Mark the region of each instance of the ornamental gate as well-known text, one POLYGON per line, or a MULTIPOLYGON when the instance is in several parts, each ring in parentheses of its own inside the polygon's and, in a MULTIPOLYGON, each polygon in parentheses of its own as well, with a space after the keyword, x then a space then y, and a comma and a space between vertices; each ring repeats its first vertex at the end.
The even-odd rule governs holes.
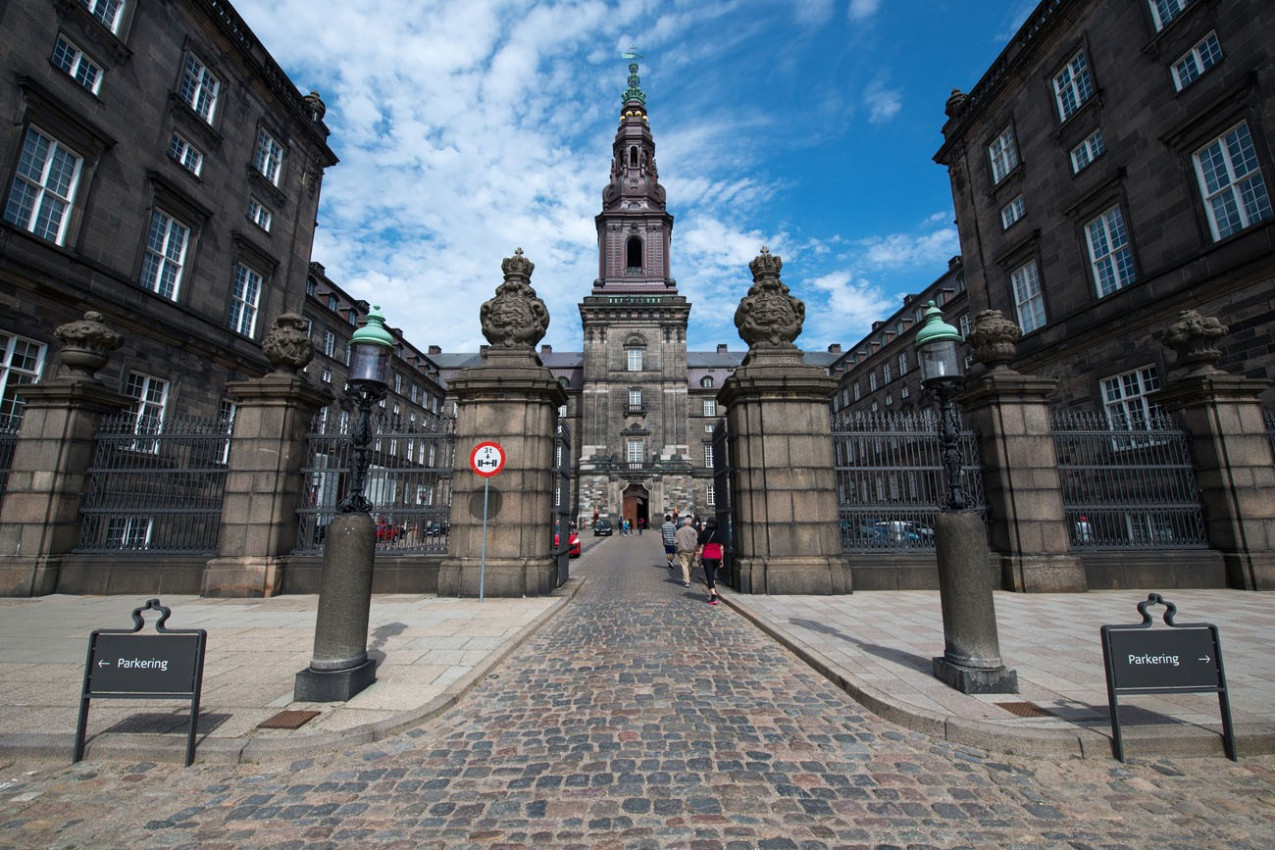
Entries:
POLYGON ((569 579, 570 555, 570 539, 572 535, 572 518, 574 514, 571 503, 570 473, 571 465, 571 433, 566 423, 560 419, 556 428, 553 471, 554 481, 554 496, 552 512, 553 542, 552 552, 557 562, 557 575, 555 587, 560 587, 569 579))

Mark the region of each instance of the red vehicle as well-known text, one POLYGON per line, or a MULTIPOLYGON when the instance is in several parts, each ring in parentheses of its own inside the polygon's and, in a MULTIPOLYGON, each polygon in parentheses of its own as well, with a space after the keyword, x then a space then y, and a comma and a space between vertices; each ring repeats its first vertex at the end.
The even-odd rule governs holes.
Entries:
POLYGON ((569 538, 568 549, 569 557, 579 557, 582 551, 581 542, 579 535, 576 531, 571 531, 569 538))
POLYGON ((402 534, 402 530, 399 526, 384 522, 378 522, 375 527, 376 538, 378 542, 392 542, 398 539, 402 534))

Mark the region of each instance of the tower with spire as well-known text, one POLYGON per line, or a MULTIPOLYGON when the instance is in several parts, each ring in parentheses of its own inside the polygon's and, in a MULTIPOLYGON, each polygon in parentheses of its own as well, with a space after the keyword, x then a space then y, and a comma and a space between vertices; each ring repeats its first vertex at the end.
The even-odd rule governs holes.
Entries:
POLYGON ((670 273, 673 216, 667 212, 664 187, 660 186, 653 139, 635 54, 630 54, 628 85, 622 96, 608 183, 603 190, 602 208, 596 219, 599 253, 598 278, 579 306, 584 337, 584 391, 580 413, 580 497, 582 514, 593 508, 616 519, 622 515, 658 526, 666 509, 695 503, 689 453, 686 333, 690 309, 670 273))

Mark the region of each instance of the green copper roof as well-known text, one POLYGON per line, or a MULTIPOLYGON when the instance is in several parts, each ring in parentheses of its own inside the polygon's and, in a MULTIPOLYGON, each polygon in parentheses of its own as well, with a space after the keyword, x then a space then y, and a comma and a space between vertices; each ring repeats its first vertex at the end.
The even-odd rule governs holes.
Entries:
POLYGON ((957 328, 943 321, 941 310, 936 306, 934 301, 930 301, 925 312, 925 324, 918 330, 913 344, 918 348, 931 342, 943 340, 961 341, 962 338, 957 328))
MULTIPOLYGON (((624 93, 622 97, 622 103, 637 102, 645 105, 645 93, 639 88, 640 80, 638 73, 639 66, 636 61, 632 61, 629 65, 628 89, 624 93)), ((630 52, 625 54, 625 58, 635 59, 639 57, 634 53, 630 52)))
POLYGON ((395 345, 393 337, 385 327, 384 318, 380 311, 379 305, 373 305, 367 316, 366 324, 354 332, 350 340, 350 344, 369 343, 391 348, 395 345))

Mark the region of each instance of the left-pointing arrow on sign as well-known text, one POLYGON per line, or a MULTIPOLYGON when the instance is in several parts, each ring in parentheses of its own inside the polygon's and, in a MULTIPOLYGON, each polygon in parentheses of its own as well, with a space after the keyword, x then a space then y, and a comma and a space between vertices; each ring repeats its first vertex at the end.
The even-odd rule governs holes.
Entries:
POLYGON ((110 666, 108 661, 104 660, 99 660, 98 663, 99 668, 105 666, 110 666))

